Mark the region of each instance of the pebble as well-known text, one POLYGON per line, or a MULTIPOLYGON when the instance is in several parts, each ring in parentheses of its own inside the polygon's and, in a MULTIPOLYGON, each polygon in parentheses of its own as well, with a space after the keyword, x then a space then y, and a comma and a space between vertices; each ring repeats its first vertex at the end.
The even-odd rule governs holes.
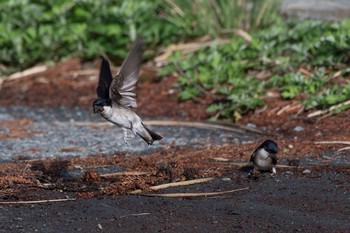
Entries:
POLYGON ((297 132, 305 131, 303 130, 305 129, 301 126, 296 126, 293 130, 297 132))
POLYGON ((257 126, 255 124, 249 123, 246 125, 248 128, 257 128, 257 126))
POLYGON ((227 177, 225 177, 221 179, 223 180, 221 181, 231 181, 231 178, 227 177))
POLYGON ((301 173, 306 174, 310 174, 311 172, 311 170, 307 169, 306 169, 301 173))

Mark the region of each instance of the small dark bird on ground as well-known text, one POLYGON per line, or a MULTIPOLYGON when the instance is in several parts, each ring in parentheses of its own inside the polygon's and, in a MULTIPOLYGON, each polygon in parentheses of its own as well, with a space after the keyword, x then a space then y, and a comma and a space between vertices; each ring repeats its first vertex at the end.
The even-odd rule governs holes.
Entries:
POLYGON ((163 138, 143 125, 141 118, 131 109, 137 107, 135 90, 139 75, 139 72, 142 60, 142 53, 143 39, 138 38, 135 42, 133 47, 122 64, 116 76, 112 76, 109 63, 105 58, 102 58, 102 63, 101 65, 98 86, 96 90, 97 92, 98 99, 93 102, 93 112, 99 114, 108 121, 122 128, 124 132, 124 141, 127 145, 127 140, 134 136, 128 136, 127 131, 129 128, 134 134, 139 136, 150 145, 156 140, 160 140, 163 138))
POLYGON ((276 174, 276 170, 275 166, 277 163, 277 159, 278 147, 276 143, 274 141, 270 140, 266 140, 256 149, 255 150, 252 155, 250 161, 253 163, 254 167, 252 172, 257 171, 269 171, 273 173, 271 174, 276 174))

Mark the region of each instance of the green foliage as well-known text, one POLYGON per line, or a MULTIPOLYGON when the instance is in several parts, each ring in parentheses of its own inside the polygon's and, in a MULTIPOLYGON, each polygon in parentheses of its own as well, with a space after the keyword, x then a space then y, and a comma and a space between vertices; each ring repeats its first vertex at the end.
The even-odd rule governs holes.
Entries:
POLYGON ((314 72, 309 78, 298 72, 296 73, 288 73, 283 76, 284 77, 276 76, 271 77, 270 81, 272 84, 272 86, 277 86, 281 87, 281 94, 283 98, 288 99, 292 99, 296 97, 300 92, 312 95, 320 92, 325 85, 327 81, 327 76, 325 75, 325 71, 323 67, 314 72))
POLYGON ((50 60, 58 60, 64 57, 73 55, 87 58, 91 58, 103 54, 107 54, 116 58, 121 58, 125 56, 127 51, 127 46, 138 34, 142 35, 148 44, 147 48, 153 49, 160 44, 167 44, 185 37, 184 33, 178 30, 176 25, 163 20, 163 16, 159 12, 161 0, 148 1, 128 0, 122 1, 112 0, 14 0, 2 0, 0 4, 0 64, 18 69, 22 69, 40 62, 50 60))
POLYGON ((219 0, 212 1, 206 0, 189 1, 185 0, 125 0, 121 1, 115 0, 1 0, 0 4, 0 65, 7 67, 7 73, 17 69, 23 69, 40 62, 52 60, 56 61, 67 56, 78 56, 89 59, 104 54, 121 59, 126 55, 128 44, 136 38, 137 34, 141 35, 147 43, 148 52, 146 56, 151 56, 156 53, 155 49, 173 42, 209 34, 216 34, 223 29, 243 26, 250 28, 266 25, 267 21, 265 15, 271 12, 276 0, 245 0, 241 1, 219 0), (260 15, 254 22, 250 16, 253 14, 260 15), (247 10, 247 3, 252 3, 251 7, 247 10))
POLYGON ((183 57, 178 54, 171 59, 169 65, 161 72, 168 73, 176 71, 180 73, 179 85, 182 89, 180 98, 193 98, 210 93, 213 97, 214 102, 207 110, 225 118, 233 119, 233 114, 246 112, 262 105, 266 90, 270 88, 280 88, 282 98, 291 99, 298 98, 303 100, 307 110, 314 107, 324 108, 350 99, 350 84, 344 85, 332 83, 332 78, 335 72, 340 71, 342 75, 349 75, 348 65, 350 56, 350 21, 346 20, 338 23, 332 23, 308 20, 308 21, 283 20, 277 19, 269 28, 258 30, 251 32, 253 39, 249 44, 238 38, 233 38, 230 44, 222 45, 213 45, 183 57), (261 73, 266 71, 272 72, 271 77, 267 80, 261 80, 251 76, 255 73, 261 73), (300 67, 311 71, 311 75, 307 76, 299 72, 300 67))

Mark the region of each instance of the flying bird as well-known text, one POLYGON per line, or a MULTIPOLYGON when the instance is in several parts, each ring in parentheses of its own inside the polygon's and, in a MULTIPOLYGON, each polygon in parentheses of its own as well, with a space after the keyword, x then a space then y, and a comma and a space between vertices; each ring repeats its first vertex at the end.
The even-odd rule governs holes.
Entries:
POLYGON ((123 62, 117 74, 113 77, 110 68, 109 62, 103 57, 100 72, 98 86, 96 90, 97 92, 98 99, 93 102, 93 112, 99 114, 108 121, 122 128, 124 132, 124 142, 128 145, 128 139, 133 138, 133 136, 128 136, 128 129, 132 131, 135 135, 139 136, 150 145, 155 141, 163 138, 149 129, 143 124, 141 119, 132 109, 137 107, 135 90, 139 75, 139 72, 142 60, 142 53, 143 39, 138 38, 135 42, 133 47, 123 62))
POLYGON ((271 174, 276 174, 276 170, 275 166, 277 163, 277 158, 278 148, 277 143, 271 140, 266 140, 257 148, 255 150, 252 155, 250 160, 253 164, 254 168, 253 167, 253 172, 257 170, 262 171, 269 171, 273 173, 271 174))

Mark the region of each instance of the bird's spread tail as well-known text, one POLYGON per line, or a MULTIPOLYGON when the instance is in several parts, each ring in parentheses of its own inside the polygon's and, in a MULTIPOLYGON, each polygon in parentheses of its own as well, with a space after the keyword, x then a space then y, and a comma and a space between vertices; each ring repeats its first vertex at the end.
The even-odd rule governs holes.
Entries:
POLYGON ((155 133, 146 127, 142 124, 142 130, 137 132, 137 136, 138 135, 145 141, 150 145, 152 145, 154 141, 159 140, 163 139, 162 138, 161 136, 155 133))
POLYGON ((146 127, 145 128, 151 136, 153 141, 161 140, 162 138, 163 137, 155 133, 146 127))

